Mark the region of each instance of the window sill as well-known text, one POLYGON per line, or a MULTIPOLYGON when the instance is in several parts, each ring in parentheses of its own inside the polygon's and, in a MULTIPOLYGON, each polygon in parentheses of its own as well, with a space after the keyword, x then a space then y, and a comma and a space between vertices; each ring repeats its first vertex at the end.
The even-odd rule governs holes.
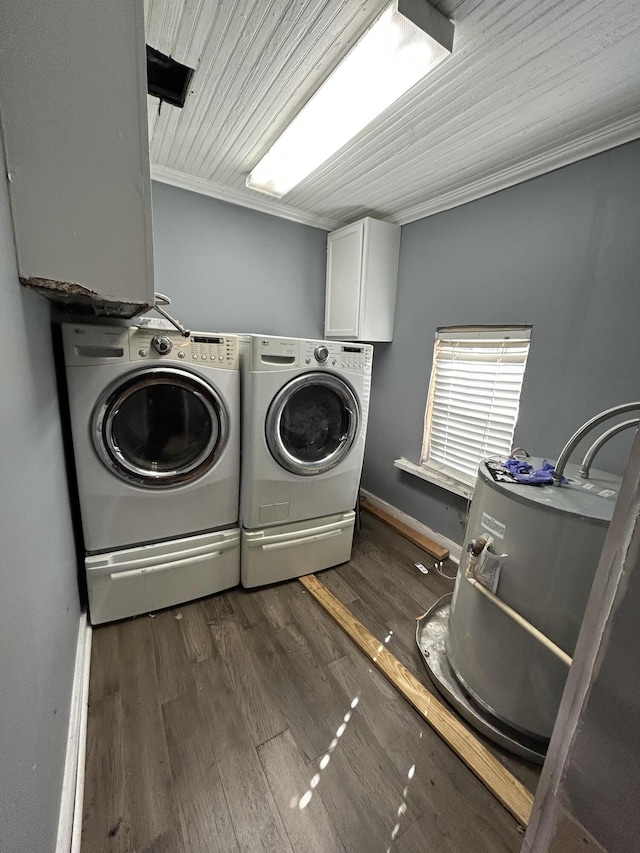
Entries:
POLYGON ((403 457, 394 461, 394 466, 406 472, 414 475, 422 479, 463 497, 469 499, 473 496, 474 486, 455 479, 434 468, 428 468, 424 465, 419 465, 403 457))

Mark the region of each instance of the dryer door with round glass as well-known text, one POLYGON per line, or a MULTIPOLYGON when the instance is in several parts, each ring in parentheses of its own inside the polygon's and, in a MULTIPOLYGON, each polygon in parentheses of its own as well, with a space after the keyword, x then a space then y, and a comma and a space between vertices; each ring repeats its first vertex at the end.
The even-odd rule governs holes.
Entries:
POLYGON ((360 425, 360 410, 356 396, 348 384, 338 377, 327 373, 306 373, 296 378, 283 387, 275 397, 269 409, 266 422, 266 440, 272 456, 285 469, 298 475, 317 475, 330 470, 339 464, 348 454, 358 433, 360 425))
POLYGON ((102 461, 122 480, 141 486, 159 488, 181 485, 192 481, 210 470, 220 456, 228 436, 228 416, 221 398, 213 387, 198 376, 182 369, 167 367, 155 367, 128 375, 116 383, 103 395, 94 412, 93 427, 94 444, 102 461))

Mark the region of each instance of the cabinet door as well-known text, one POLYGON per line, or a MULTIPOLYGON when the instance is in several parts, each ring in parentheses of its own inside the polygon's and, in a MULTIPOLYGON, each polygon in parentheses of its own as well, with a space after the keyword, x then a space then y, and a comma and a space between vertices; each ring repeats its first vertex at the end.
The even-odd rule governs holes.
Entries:
POLYGON ((345 339, 358 338, 361 310, 362 258, 364 238, 364 222, 360 221, 330 234, 327 245, 327 276, 325 318, 325 336, 345 339))

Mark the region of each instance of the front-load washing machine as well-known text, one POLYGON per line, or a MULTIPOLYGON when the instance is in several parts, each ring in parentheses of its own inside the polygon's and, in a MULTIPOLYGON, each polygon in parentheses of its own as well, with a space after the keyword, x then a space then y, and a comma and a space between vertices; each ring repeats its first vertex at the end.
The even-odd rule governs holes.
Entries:
POLYGON ((373 347, 367 344, 250 335, 241 338, 241 360, 243 412, 241 496, 242 547, 241 579, 244 586, 250 587, 283 580, 347 561, 350 556, 359 484, 363 462, 370 394, 373 347))
POLYGON ((173 330, 143 326, 64 324, 62 332, 72 439, 83 534, 91 622, 97 624, 169 606, 222 590, 238 584, 240 539, 238 519, 240 430, 240 394, 238 339, 230 334, 192 333, 187 337, 173 330))

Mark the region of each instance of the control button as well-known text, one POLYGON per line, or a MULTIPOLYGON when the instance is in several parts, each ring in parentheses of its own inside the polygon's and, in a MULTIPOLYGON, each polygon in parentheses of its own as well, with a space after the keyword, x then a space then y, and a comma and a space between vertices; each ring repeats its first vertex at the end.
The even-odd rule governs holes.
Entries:
POLYGON ((206 361, 207 359, 207 355, 202 353, 201 358, 202 361, 206 361))
POLYGON ((185 354, 184 351, 179 351, 178 354, 178 358, 183 359, 185 358, 185 354))
POLYGON ((332 365, 334 365, 334 367, 337 363, 336 359, 332 359, 332 365))
POLYGON ((163 335, 161 336, 154 336, 151 341, 151 348, 157 353, 161 355, 165 355, 170 353, 173 347, 173 341, 167 336, 163 335))
POLYGON ((311 362, 311 358, 307 357, 305 359, 305 363, 308 364, 312 363, 311 362))
POLYGON ((196 353, 195 352, 192 356, 193 360, 198 360, 198 354, 196 353))
POLYGON ((225 358, 223 355, 219 355, 218 358, 219 361, 222 362, 226 359, 225 358))
POLYGON ((139 356, 144 357, 145 357, 148 355, 148 351, 144 349, 140 349, 139 352, 139 356))
POLYGON ((329 352, 328 348, 324 345, 320 345, 315 348, 314 353, 315 357, 318 362, 322 363, 326 362, 329 356, 329 352))
POLYGON ((341 367, 342 365, 342 368, 345 368, 346 366, 346 364, 343 360, 341 367))

